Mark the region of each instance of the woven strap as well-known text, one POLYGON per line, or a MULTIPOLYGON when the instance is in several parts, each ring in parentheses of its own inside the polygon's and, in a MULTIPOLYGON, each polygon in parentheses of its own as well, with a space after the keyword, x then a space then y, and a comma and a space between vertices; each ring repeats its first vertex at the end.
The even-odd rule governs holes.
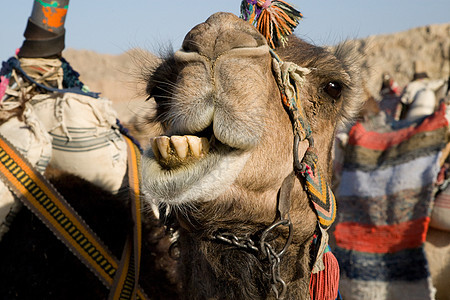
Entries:
POLYGON ((312 147, 309 147, 306 152, 302 161, 304 165, 304 170, 300 171, 300 174, 306 179, 306 191, 310 200, 313 204, 318 217, 320 226, 324 229, 328 229, 334 221, 336 217, 336 200, 331 188, 319 170, 318 161, 318 157, 316 153, 316 148, 312 147))
POLYGON ((0 177, 13 192, 81 261, 98 277, 105 286, 111 290, 109 299, 148 299, 141 290, 135 288, 138 280, 138 269, 140 257, 140 245, 141 238, 140 213, 139 180, 137 170, 139 170, 139 152, 137 148, 127 139, 130 155, 136 157, 129 160, 131 191, 133 196, 132 207, 132 212, 135 219, 135 224, 139 224, 134 230, 133 239, 127 239, 121 263, 116 259, 105 245, 44 176, 32 167, 25 157, 15 150, 13 145, 0 134, 0 177))
POLYGON ((303 176, 308 197, 314 206, 320 225, 323 229, 327 229, 334 221, 336 216, 336 203, 334 195, 329 185, 323 176, 318 165, 318 159, 310 125, 307 119, 299 98, 299 93, 300 85, 305 81, 305 77, 311 70, 301 67, 291 62, 283 62, 272 49, 270 52, 273 58, 273 68, 281 95, 283 104, 288 112, 292 122, 295 139, 294 140, 294 167, 299 174, 303 176), (308 140, 310 145, 300 163, 298 156, 298 143, 304 140, 308 140))
POLYGON ((140 169, 141 157, 139 147, 129 138, 125 136, 124 137, 128 147, 128 175, 132 215, 134 223, 132 236, 133 240, 128 237, 122 256, 119 268, 121 275, 115 277, 113 287, 110 292, 109 299, 129 299, 131 294, 132 296, 136 290, 137 299, 147 299, 147 296, 138 287, 142 241, 141 198, 140 190, 141 176, 140 169))
POLYGON ((305 80, 305 76, 310 73, 309 69, 300 67, 292 62, 283 62, 273 50, 269 50, 273 58, 272 64, 278 86, 280 91, 283 104, 288 111, 292 122, 293 123, 294 133, 299 135, 300 139, 302 140, 310 138, 312 133, 309 122, 307 120, 302 105, 298 101, 299 87, 305 80), (291 83, 295 81, 295 85, 291 83))

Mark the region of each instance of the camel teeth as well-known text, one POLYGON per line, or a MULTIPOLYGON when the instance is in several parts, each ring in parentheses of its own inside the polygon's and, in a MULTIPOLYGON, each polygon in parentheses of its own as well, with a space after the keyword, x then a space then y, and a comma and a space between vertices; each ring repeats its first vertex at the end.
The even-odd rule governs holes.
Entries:
POLYGON ((156 160, 157 160, 165 164, 173 164, 176 162, 180 163, 190 157, 193 158, 200 158, 209 152, 210 144, 207 138, 188 135, 186 136, 175 136, 170 137, 166 136, 159 136, 150 139, 150 143, 156 160))
POLYGON ((156 139, 156 137, 152 137, 151 139, 150 137, 150 144, 154 155, 157 160, 159 160, 161 155, 160 155, 157 144, 156 139))
POLYGON ((186 136, 191 152, 194 157, 200 157, 202 148, 201 140, 199 137, 193 136, 188 136, 190 135, 186 136))
POLYGON ((201 139, 202 150, 203 154, 208 154, 210 149, 210 144, 207 138, 203 137, 201 139))
POLYGON ((175 149, 176 153, 180 159, 184 159, 187 157, 189 146, 188 147, 188 142, 186 136, 172 136, 170 139, 174 149, 175 149))
POLYGON ((170 138, 166 136, 160 136, 156 138, 156 140, 157 146, 160 154, 163 159, 167 159, 170 153, 170 138))

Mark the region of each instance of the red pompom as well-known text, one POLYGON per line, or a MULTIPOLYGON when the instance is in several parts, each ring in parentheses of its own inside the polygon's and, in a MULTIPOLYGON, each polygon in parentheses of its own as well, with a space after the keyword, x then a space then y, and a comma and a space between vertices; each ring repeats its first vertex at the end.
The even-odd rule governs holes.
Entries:
POLYGON ((338 297, 339 279, 339 267, 338 262, 336 258, 333 254, 328 248, 322 257, 325 269, 316 273, 311 275, 310 284, 310 290, 311 300, 334 300, 338 297))

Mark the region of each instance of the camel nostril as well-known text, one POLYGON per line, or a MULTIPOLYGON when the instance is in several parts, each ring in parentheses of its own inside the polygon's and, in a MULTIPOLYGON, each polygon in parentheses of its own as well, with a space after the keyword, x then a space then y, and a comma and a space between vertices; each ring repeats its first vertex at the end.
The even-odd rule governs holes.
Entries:
POLYGON ((220 55, 230 50, 238 48, 252 48, 261 46, 267 44, 265 38, 250 24, 232 14, 226 13, 217 13, 212 16, 205 22, 194 27, 186 36, 183 42, 182 47, 183 51, 188 52, 196 52, 211 59, 215 59, 220 55), (227 27, 222 25, 226 23, 230 24, 227 27))
POLYGON ((234 29, 227 32, 220 36, 216 42, 216 53, 224 53, 230 50, 240 48, 254 48, 263 45, 262 39, 256 39, 260 36, 257 32, 251 33, 234 29))
POLYGON ((206 23, 202 23, 196 26, 187 33, 183 41, 182 46, 183 51, 190 52, 201 52, 200 49, 202 48, 202 44, 197 41, 202 38, 203 38, 203 32, 208 32, 208 28, 206 28, 210 26, 206 23))

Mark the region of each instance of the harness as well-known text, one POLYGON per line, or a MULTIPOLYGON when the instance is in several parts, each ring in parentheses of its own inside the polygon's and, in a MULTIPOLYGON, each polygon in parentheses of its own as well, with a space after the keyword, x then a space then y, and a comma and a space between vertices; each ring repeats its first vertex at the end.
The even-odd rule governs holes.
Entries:
POLYGON ((317 150, 314 146, 314 141, 310 125, 305 115, 299 96, 299 90, 304 78, 310 71, 309 69, 300 67, 291 62, 283 62, 273 50, 270 50, 273 60, 273 68, 281 95, 283 104, 289 115, 293 126, 294 140, 293 150, 294 160, 294 172, 303 184, 310 202, 313 204, 318 220, 316 228, 316 233, 313 246, 311 248, 311 257, 313 261, 310 289, 312 299, 328 299, 338 294, 338 281, 339 267, 335 258, 330 251, 328 244, 328 235, 327 231, 334 221, 336 217, 336 201, 330 186, 325 180, 318 165, 318 159, 317 150), (309 145, 301 161, 298 156, 299 143, 305 140, 309 141, 309 145))
POLYGON ((289 213, 291 202, 291 193, 296 178, 302 182, 309 200, 313 205, 318 219, 315 238, 310 253, 313 263, 311 267, 312 277, 310 285, 310 292, 313 299, 329 299, 338 293, 337 288, 338 275, 339 271, 337 263, 329 250, 327 230, 333 222, 336 216, 336 201, 332 191, 322 174, 318 165, 318 158, 310 125, 306 117, 299 98, 299 90, 305 77, 311 70, 300 67, 290 62, 283 62, 274 51, 270 50, 273 61, 273 70, 281 94, 282 102, 292 122, 294 137, 293 153, 294 157, 294 167, 292 172, 284 179, 277 196, 277 211, 275 221, 259 234, 248 234, 244 236, 238 236, 232 233, 218 231, 209 237, 212 240, 229 244, 250 252, 260 254, 263 260, 267 260, 270 265, 271 288, 277 299, 285 299, 287 287, 280 270, 281 260, 291 243, 293 238, 294 228, 289 213), (282 248, 278 253, 269 243, 282 236, 273 232, 282 227, 286 227, 289 232, 282 248), (298 156, 299 143, 305 140, 309 141, 309 146, 304 156, 301 160, 298 156), (324 283, 330 275, 326 267, 335 269, 331 276, 335 282, 324 283), (333 263, 324 263, 325 254, 328 259, 331 254, 333 263))
POLYGON ((294 146, 293 150, 294 158, 294 171, 303 178, 305 182, 305 186, 308 196, 316 211, 320 227, 326 231, 334 221, 336 216, 336 202, 332 191, 328 183, 324 179, 318 166, 318 159, 317 150, 314 146, 314 142, 310 125, 305 116, 303 108, 299 99, 299 90, 300 86, 304 80, 304 76, 310 72, 309 69, 300 67, 293 63, 289 62, 283 62, 273 50, 270 50, 273 60, 273 68, 282 98, 282 102, 288 112, 293 125, 294 137, 294 146), (305 140, 309 141, 309 146, 302 160, 299 159, 298 152, 299 143, 305 140))

